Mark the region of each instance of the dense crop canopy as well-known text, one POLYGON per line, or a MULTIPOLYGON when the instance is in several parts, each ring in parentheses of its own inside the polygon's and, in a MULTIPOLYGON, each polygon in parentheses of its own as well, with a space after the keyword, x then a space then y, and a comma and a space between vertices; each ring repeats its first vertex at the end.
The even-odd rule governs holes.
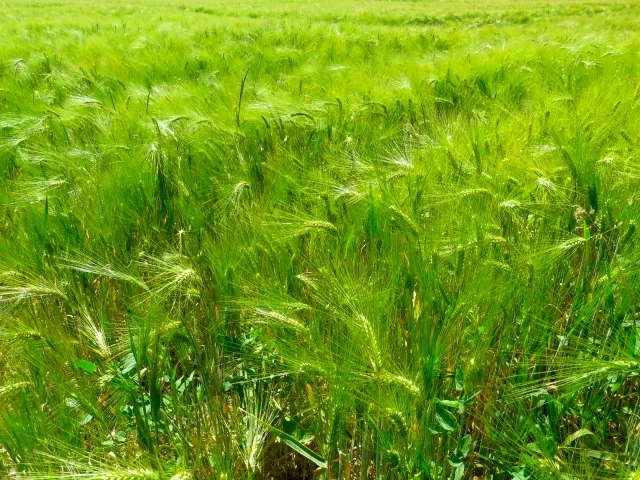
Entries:
POLYGON ((559 0, 520 2, 285 1, 153 0, 131 1, 5 0, 0 18, 0 477, 19 479, 495 479, 640 479, 640 241, 640 5, 635 2, 559 0))

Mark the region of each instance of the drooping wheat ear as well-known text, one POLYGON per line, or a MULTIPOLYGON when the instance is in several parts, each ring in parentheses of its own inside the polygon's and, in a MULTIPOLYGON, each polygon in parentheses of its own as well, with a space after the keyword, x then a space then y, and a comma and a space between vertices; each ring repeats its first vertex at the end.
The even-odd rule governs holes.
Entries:
POLYGON ((14 394, 25 390, 31 385, 30 382, 22 381, 24 382, 19 382, 1 387, 0 388, 0 399, 8 397, 14 394))
POLYGON ((75 479, 90 480, 158 480, 162 479, 159 473, 147 468, 136 469, 130 468, 124 468, 121 470, 96 470, 89 472, 80 473, 70 472, 62 474, 28 473, 21 474, 17 478, 24 480, 43 480, 47 479, 52 480, 75 479))
POLYGON ((128 469, 120 472, 116 472, 108 474, 105 477, 95 476, 92 478, 100 479, 104 478, 104 480, 156 480, 160 479, 159 473, 149 469, 141 469, 137 470, 133 469, 128 469))
POLYGON ((383 356, 379 346, 377 337, 369 320, 363 314, 357 314, 355 317, 355 326, 360 329, 367 341, 369 353, 369 359, 373 369, 377 372, 382 366, 383 360, 383 356))
POLYGON ((193 474, 190 472, 179 472, 175 474, 168 480, 193 480, 194 478, 193 474))

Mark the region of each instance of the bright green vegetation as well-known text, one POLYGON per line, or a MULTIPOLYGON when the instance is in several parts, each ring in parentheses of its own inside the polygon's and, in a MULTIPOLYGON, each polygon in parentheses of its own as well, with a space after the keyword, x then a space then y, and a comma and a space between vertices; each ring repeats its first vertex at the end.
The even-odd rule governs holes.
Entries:
POLYGON ((160 0, 121 2, 8 0, 1 4, 0 31, 0 478, 137 480, 238 479, 638 479, 640 445, 640 108, 640 4, 609 1, 363 2, 160 0))

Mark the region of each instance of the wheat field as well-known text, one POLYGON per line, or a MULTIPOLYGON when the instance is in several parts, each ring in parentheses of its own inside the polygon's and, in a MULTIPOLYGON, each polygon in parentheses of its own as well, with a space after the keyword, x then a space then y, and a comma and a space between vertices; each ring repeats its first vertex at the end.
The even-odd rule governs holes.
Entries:
POLYGON ((640 2, 610 0, 453 1, 172 0, 2 0, 0 20, 0 479, 247 480, 308 479, 523 480, 640 479, 640 239, 640 2))

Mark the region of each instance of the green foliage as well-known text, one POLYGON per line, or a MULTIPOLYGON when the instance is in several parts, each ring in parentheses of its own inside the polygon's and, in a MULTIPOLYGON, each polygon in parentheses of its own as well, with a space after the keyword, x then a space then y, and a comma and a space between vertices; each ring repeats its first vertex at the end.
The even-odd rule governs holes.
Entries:
POLYGON ((640 318, 640 252, 637 239, 640 136, 640 4, 619 1, 441 2, 207 2, 7 0, 2 6, 0 41, 0 478, 164 479, 459 479, 640 479, 640 318))

